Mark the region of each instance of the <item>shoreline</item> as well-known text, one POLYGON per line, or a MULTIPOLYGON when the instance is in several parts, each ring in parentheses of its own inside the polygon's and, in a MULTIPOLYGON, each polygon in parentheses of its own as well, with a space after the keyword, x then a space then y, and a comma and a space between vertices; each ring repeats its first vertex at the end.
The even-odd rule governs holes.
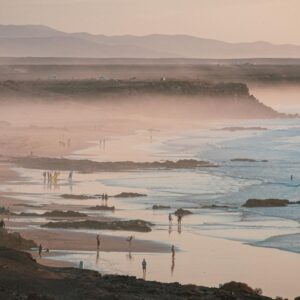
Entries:
MULTIPOLYGON (((224 282, 224 278, 233 277, 229 280, 235 279, 244 281, 255 287, 262 287, 266 294, 275 295, 288 295, 285 293, 278 294, 279 289, 272 292, 272 285, 266 285, 264 279, 266 275, 266 271, 264 265, 257 267, 251 266, 252 263, 246 264, 242 259, 257 258, 261 257, 270 261, 274 260, 273 266, 277 266, 282 270, 288 271, 288 266, 294 270, 296 278, 296 268, 300 268, 299 259, 296 259, 296 256, 291 256, 289 252, 285 251, 280 251, 276 249, 267 249, 264 247, 258 247, 263 249, 263 251, 257 250, 253 250, 253 245, 245 245, 241 242, 234 242, 225 240, 221 238, 208 238, 202 237, 197 239, 200 241, 199 248, 195 249, 194 253, 187 252, 186 246, 190 243, 186 240, 185 235, 190 236, 186 231, 181 236, 179 235, 167 237, 167 235, 163 236, 162 230, 156 230, 152 236, 156 240, 164 240, 170 244, 177 241, 177 238, 185 245, 178 254, 178 262, 176 258, 176 270, 187 266, 181 265, 180 261, 193 257, 201 260, 196 265, 204 270, 205 274, 201 274, 201 276, 197 273, 192 277, 199 276, 199 283, 209 285, 216 281, 215 285, 224 282), (261 273, 262 278, 255 278, 254 273, 249 277, 248 277, 243 273, 244 269, 236 270, 237 274, 233 275, 232 271, 227 269, 230 265, 232 269, 232 266, 237 263, 232 256, 232 251, 241 256, 239 264, 245 268, 245 264, 249 268, 248 271, 261 273), (226 258, 224 245, 228 245, 226 249, 228 257, 226 258), (228 266, 223 265, 222 259, 226 260, 228 266), (221 265, 213 265, 216 263, 215 259, 221 265), (223 251, 214 252, 219 248, 223 251), (259 284, 259 282, 264 283, 265 287, 259 284), (220 272, 226 272, 226 274, 217 274, 220 272), (216 245, 220 245, 211 247, 211 245, 216 245)), ((152 259, 154 264, 161 265, 169 270, 169 255, 165 252, 154 252, 149 255, 145 251, 140 253, 141 255, 146 254, 152 259), (167 259, 167 262, 161 262, 161 259, 167 259), (162 254, 162 258, 159 257, 161 256, 154 253, 158 253, 162 254)), ((105 247, 105 256, 114 259, 122 264, 125 256, 118 258, 119 254, 109 253, 116 248, 109 248, 107 244, 105 247)), ((122 240, 122 245, 117 246, 123 248, 123 252, 128 252, 128 247, 125 242, 125 236, 128 233, 121 233, 119 237, 116 237, 119 233, 115 233, 110 237, 114 240, 122 240)), ((95 234, 90 234, 91 240, 93 240, 90 245, 94 245, 95 234)), ((142 234, 136 234, 137 239, 136 241, 142 240, 142 234)), ((125 202, 123 199, 124 207, 128 209, 129 205, 125 198, 125 202)), ((186 283, 192 282, 193 278, 187 276, 186 283)), ((151 274, 150 271, 149 278, 157 279, 155 274, 151 274)), ((63 242, 59 242, 56 249, 62 251, 63 249, 59 249, 63 242)), ((288 286, 287 291, 288 292, 292 291, 293 286, 288 286)), ((66 208, 71 206, 69 204, 63 204, 62 207, 66 208)), ((78 238, 80 240, 81 233, 74 233, 78 238)), ((134 257, 140 258, 141 257, 138 253, 134 253, 134 257)), ((75 245, 70 243, 70 249, 64 249, 67 250, 75 250, 71 248, 75 245)), ((57 207, 57 203, 50 206, 53 208, 57 207)), ((50 263, 47 257, 44 263, 50 263)), ((268 278, 272 278, 272 273, 268 274, 268 278)), ((280 280, 280 276, 273 280, 280 280)), ((165 276, 164 272, 162 272, 161 276, 165 276)), ((119 217, 124 217, 122 213, 119 217)), ((192 264, 189 268, 193 268, 192 264)), ((137 272, 134 268, 133 272, 137 272)), ((92 250, 90 248, 85 250, 92 250)), ((32 233, 33 235, 38 233, 32 233)), ((50 257, 49 260, 53 260, 50 257)), ((164 279, 158 279, 162 281, 164 279)), ((182 281, 181 279, 176 281, 182 281)), ((176 280, 177 278, 172 277, 176 280)), ((21 200, 16 201, 21 202, 21 200)))

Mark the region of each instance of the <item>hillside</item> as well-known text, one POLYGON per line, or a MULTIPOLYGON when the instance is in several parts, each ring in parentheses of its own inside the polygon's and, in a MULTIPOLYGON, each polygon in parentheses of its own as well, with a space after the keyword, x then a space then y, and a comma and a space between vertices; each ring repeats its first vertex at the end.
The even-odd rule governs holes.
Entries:
POLYGON ((90 57, 99 58, 217 58, 221 59, 238 58, 300 58, 300 46, 287 44, 277 45, 262 41, 247 43, 232 43, 209 39, 185 35, 170 35, 156 34, 144 36, 133 36, 129 35, 115 36, 94 35, 87 33, 66 33, 45 26, 33 25, 0 25, 0 57, 82 57, 86 58, 90 57))

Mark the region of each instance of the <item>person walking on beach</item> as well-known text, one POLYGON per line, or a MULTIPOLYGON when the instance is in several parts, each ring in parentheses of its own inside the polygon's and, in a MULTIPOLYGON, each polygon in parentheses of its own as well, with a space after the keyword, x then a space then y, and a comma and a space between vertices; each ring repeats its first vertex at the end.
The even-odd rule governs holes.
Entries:
POLYGON ((109 195, 105 194, 105 206, 107 206, 108 196, 109 195))
POLYGON ((172 219, 172 215, 170 212, 168 217, 169 221, 169 224, 172 225, 173 217, 172 219))
POLYGON ((128 237, 127 240, 127 241, 129 245, 129 252, 131 252, 131 249, 133 237, 132 235, 128 237))
POLYGON ((146 278, 146 272, 147 264, 145 258, 144 258, 142 262, 143 277, 144 281, 146 278))
POLYGON ((70 171, 68 177, 70 184, 72 182, 73 172, 74 171, 70 171))
POLYGON ((179 215, 177 216, 178 226, 181 226, 182 216, 183 215, 179 215))
POLYGON ((42 255, 42 249, 43 249, 41 244, 40 244, 38 249, 39 253, 39 256, 41 259, 42 255))
POLYGON ((177 217, 178 225, 178 233, 181 233, 181 227, 182 215, 178 215, 177 217))
POLYGON ((100 239, 100 235, 97 235, 96 239, 97 245, 97 251, 101 250, 100 249, 100 241, 101 243, 100 239))
POLYGON ((172 245, 171 250, 172 256, 172 260, 176 259, 175 258, 175 247, 176 246, 172 245))
POLYGON ((46 175, 47 175, 45 170, 43 173, 44 185, 46 182, 46 175))
POLYGON ((5 227, 5 223, 3 219, 1 219, 0 224, 0 229, 4 229, 5 227))

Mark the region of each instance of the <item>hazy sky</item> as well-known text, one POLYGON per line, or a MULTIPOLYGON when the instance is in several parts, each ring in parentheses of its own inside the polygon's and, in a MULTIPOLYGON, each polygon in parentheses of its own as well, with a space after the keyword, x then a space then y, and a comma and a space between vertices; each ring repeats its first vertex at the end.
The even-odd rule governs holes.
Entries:
POLYGON ((140 35, 156 33, 186 34, 235 42, 240 41, 248 41, 265 40, 277 43, 295 43, 300 44, 300 0, 0 0, 0 24, 41 24, 50 26, 64 31, 71 32, 85 31, 98 34, 116 35, 121 34, 133 34, 140 35))

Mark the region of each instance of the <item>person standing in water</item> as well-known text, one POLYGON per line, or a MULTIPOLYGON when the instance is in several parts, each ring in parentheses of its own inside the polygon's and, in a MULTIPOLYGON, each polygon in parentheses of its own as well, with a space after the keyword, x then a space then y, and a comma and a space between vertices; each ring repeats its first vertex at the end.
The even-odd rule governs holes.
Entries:
POLYGON ((175 258, 175 247, 173 244, 171 248, 172 257, 173 261, 175 258))
POLYGON ((73 171, 70 171, 68 176, 69 182, 72 182, 73 175, 73 171))
POLYGON ((169 213, 169 218, 168 216, 169 222, 169 224, 172 225, 172 219, 173 221, 172 215, 173 214, 169 213))
POLYGON ((47 174, 45 170, 43 173, 44 185, 46 182, 46 176, 47 174))
POLYGON ((144 281, 146 278, 146 272, 147 264, 145 258, 144 258, 142 262, 143 277, 144 281))
POLYGON ((127 238, 127 242, 129 243, 129 252, 131 252, 131 249, 133 237, 132 235, 127 238))
POLYGON ((292 182, 293 180, 293 176, 292 174, 290 178, 291 180, 292 182))
POLYGON ((39 253, 39 256, 41 259, 42 255, 42 249, 43 249, 41 244, 40 244, 38 249, 39 253))
POLYGON ((101 250, 100 249, 100 241, 101 243, 100 239, 100 235, 97 235, 96 239, 97 245, 97 251, 101 250))

